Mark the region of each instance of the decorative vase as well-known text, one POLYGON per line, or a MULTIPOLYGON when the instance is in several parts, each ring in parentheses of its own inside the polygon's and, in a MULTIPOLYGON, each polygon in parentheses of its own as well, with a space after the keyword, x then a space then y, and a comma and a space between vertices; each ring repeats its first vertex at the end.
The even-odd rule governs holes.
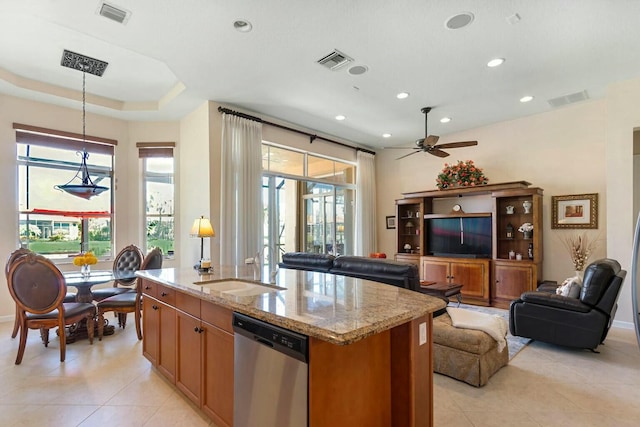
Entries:
POLYGON ((531 212, 532 202, 527 200, 523 202, 524 213, 527 214, 528 214, 531 212))
POLYGON ((81 273, 83 277, 89 277, 90 275, 90 265, 88 264, 83 264, 81 267, 81 273))
POLYGON ((524 231, 523 234, 524 239, 531 239, 532 237, 532 235, 533 231, 524 231))

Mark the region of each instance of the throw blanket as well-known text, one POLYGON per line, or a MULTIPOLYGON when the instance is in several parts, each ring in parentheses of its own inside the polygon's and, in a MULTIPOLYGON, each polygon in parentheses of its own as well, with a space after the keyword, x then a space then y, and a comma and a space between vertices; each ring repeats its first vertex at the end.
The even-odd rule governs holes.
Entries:
POLYGON ((508 329, 508 324, 505 319, 498 315, 493 315, 452 307, 446 307, 447 312, 451 318, 453 327, 479 330, 488 334, 497 341, 499 353, 503 350, 506 345, 505 337, 508 329))

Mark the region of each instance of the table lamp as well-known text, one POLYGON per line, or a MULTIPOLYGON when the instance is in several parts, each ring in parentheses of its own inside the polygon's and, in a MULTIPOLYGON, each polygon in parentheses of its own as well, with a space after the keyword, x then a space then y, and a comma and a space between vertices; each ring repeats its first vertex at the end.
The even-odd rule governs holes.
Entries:
MULTIPOLYGON (((203 256, 203 242, 205 237, 215 237, 215 232, 209 219, 205 218, 202 216, 195 220, 191 229, 190 235, 201 239, 201 255, 199 260, 195 267, 198 268, 203 268, 202 264, 203 256)), ((211 264, 205 267, 210 268, 211 264)))

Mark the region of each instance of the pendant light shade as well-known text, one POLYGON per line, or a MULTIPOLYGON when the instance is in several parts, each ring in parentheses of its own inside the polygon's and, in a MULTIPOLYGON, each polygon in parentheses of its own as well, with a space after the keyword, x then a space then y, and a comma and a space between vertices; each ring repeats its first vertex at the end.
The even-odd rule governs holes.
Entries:
MULTIPOLYGON (((98 185, 92 181, 88 170, 87 161, 89 154, 85 148, 77 153, 81 158, 80 167, 75 176, 66 184, 53 186, 55 188, 61 190, 75 196, 87 199, 100 194, 110 188, 98 185)), ((101 76, 106 67, 107 63, 87 57, 65 50, 63 56, 61 65, 82 71, 83 75, 82 96, 82 141, 86 146, 86 72, 101 76)))

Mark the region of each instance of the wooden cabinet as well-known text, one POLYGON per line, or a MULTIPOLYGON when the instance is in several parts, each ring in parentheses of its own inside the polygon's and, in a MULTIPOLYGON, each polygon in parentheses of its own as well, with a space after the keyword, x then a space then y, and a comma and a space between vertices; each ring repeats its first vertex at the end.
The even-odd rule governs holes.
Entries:
POLYGON ((430 200, 426 200, 419 198, 403 199, 396 200, 396 260, 418 264, 419 260, 419 256, 423 254, 423 246, 424 223, 423 218, 426 211, 430 211, 431 207, 430 200))
POLYGON ((203 360, 204 386, 202 401, 202 410, 219 426, 231 426, 233 422, 234 361, 234 338, 233 334, 203 321, 202 326, 204 330, 203 339, 204 353, 208 356, 203 360))
POLYGON ((149 287, 144 287, 143 308, 143 355, 187 397, 197 405, 219 426, 229 427, 233 425, 234 355, 234 339, 232 325, 232 312, 228 309, 186 294, 181 293, 150 281, 149 287))
POLYGON ((508 308, 512 300, 519 298, 523 292, 535 290, 537 285, 537 267, 533 262, 523 261, 497 260, 493 262, 494 268, 493 274, 494 282, 492 285, 492 296, 491 305, 497 307, 508 308))
POLYGON ((490 260, 486 259, 450 258, 421 256, 420 275, 421 280, 462 284, 461 294, 464 302, 482 305, 489 305, 490 301, 490 288, 489 284, 490 264, 490 260))
POLYGON ((180 390, 192 401, 199 407, 201 404, 202 368, 201 364, 202 356, 202 337, 204 330, 201 325, 201 320, 179 310, 176 312, 177 332, 177 340, 176 344, 177 354, 176 387, 180 390))
POLYGON ((543 190, 525 181, 517 181, 471 187, 465 187, 407 193, 403 193, 404 198, 396 200, 396 260, 406 262, 419 262, 421 280, 457 283, 463 284, 462 293, 463 301, 468 303, 506 307, 524 291, 535 289, 538 281, 542 276, 543 254, 543 190), (426 235, 431 229, 425 222, 433 218, 453 217, 491 217, 491 259, 463 258, 446 258, 446 254, 427 247, 428 239, 426 235), (533 224, 533 234, 529 236, 517 230, 525 223, 533 224), (453 203, 460 203, 464 208, 464 212, 450 212, 453 203), (412 246, 409 252, 403 248, 405 244, 412 246), (520 254, 522 260, 516 260, 516 254, 520 254), (440 253, 443 257, 429 256, 440 253), (421 213, 416 220, 416 212, 421 213))
POLYGON ((143 355, 164 375, 173 383, 175 383, 176 361, 175 345, 176 341, 176 310, 170 304, 175 296, 175 291, 145 280, 142 286, 149 285, 145 291, 144 289, 142 319, 143 323, 143 355), (152 290, 149 286, 153 286, 152 290))
POLYGON ((511 301, 518 298, 522 293, 536 288, 538 279, 542 277, 542 269, 543 255, 542 246, 543 242, 542 201, 542 189, 538 188, 497 191, 491 194, 495 199, 495 217, 496 231, 494 236, 493 255, 494 260, 493 267, 492 305, 508 309, 511 301), (533 228, 532 234, 528 235, 518 230, 525 223, 531 224, 533 228), (507 230, 512 228, 513 232, 508 235, 507 230))

